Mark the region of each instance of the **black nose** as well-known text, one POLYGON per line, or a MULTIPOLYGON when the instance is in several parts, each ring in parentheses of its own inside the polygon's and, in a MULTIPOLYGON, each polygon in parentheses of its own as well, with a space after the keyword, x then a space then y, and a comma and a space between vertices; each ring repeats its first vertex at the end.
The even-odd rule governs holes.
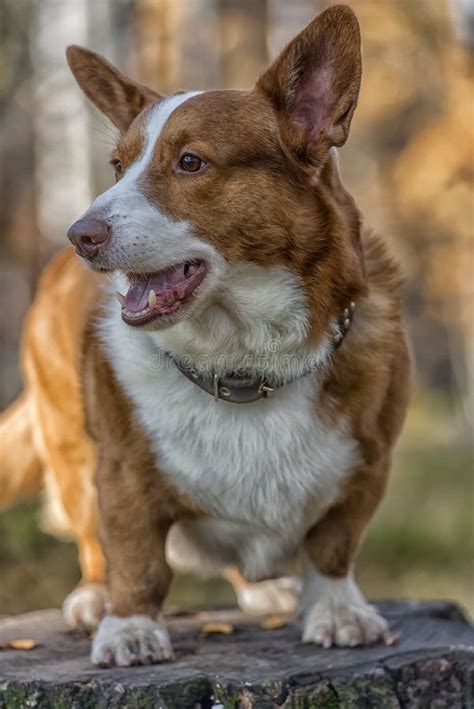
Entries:
POLYGON ((110 240, 110 226, 104 221, 88 217, 84 217, 75 222, 68 231, 67 237, 75 247, 78 254, 86 258, 94 258, 102 247, 110 240))

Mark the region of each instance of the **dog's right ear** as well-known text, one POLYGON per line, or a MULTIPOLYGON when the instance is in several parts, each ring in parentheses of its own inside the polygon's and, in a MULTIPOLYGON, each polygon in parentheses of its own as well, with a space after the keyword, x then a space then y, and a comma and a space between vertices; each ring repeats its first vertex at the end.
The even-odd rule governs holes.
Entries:
POLYGON ((66 53, 68 64, 76 80, 83 91, 99 110, 105 114, 122 132, 126 131, 136 116, 147 106, 162 98, 158 93, 133 81, 124 75, 103 57, 93 51, 74 45, 67 47, 66 53))

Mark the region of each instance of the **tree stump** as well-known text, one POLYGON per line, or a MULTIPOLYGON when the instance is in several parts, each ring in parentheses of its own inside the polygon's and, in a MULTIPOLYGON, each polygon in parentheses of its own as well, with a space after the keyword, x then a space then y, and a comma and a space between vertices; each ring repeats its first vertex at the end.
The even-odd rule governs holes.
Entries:
POLYGON ((378 605, 400 638, 395 645, 348 649, 322 649, 302 643, 296 621, 271 629, 263 627, 261 620, 248 618, 235 609, 170 616, 168 620, 176 655, 176 662, 144 667, 102 669, 94 668, 89 661, 90 639, 67 630, 57 609, 0 619, 0 643, 27 638, 38 643, 32 650, 0 649, 0 708, 12 709, 36 707, 42 709, 106 709, 120 707, 131 709, 200 709, 289 707, 293 708, 344 709, 407 707, 411 709, 461 709, 474 707, 474 629, 453 603, 398 602, 390 601, 378 605), (201 628, 208 623, 231 624, 231 634, 206 634, 201 628))

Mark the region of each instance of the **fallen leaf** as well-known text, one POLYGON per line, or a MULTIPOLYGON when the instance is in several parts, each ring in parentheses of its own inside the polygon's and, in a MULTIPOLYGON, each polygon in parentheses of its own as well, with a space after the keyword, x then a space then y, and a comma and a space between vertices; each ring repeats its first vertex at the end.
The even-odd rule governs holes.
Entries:
POLYGON ((234 628, 231 624, 227 623, 208 623, 201 626, 201 633, 206 634, 221 634, 228 635, 233 634, 234 628))
POLYGON ((35 641, 31 639, 18 639, 16 640, 9 641, 5 643, 0 643, 0 649, 22 650, 26 651, 34 649, 38 645, 35 641))
POLYGON ((400 633, 389 633, 385 638, 385 643, 388 647, 389 646, 396 644, 400 638, 400 633))
POLYGON ((261 627, 267 630, 275 630, 283 627, 288 624, 288 619, 281 616, 272 615, 274 616, 269 616, 264 619, 261 623, 261 627))

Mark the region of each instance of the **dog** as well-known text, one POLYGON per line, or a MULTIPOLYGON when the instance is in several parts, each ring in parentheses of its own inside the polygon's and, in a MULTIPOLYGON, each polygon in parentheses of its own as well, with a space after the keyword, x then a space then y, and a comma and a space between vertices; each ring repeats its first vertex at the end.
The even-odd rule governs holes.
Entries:
POLYGON ((224 575, 233 583, 240 605, 249 612, 292 612, 300 603, 304 642, 325 646, 354 646, 389 640, 388 622, 364 598, 353 577, 353 561, 364 530, 383 496, 393 447, 403 424, 410 391, 410 354, 403 320, 400 269, 381 238, 362 226, 359 211, 339 178, 337 149, 346 143, 362 77, 358 19, 347 6, 333 6, 315 18, 260 76, 252 90, 196 91, 164 96, 129 79, 98 54, 73 45, 67 49, 68 64, 81 89, 121 132, 111 160, 116 180, 68 230, 72 246, 57 255, 43 275, 26 323, 23 344, 24 394, 2 417, 1 503, 5 505, 44 488, 50 525, 77 540, 83 580, 65 601, 64 614, 70 625, 98 626, 90 655, 94 664, 124 666, 168 661, 174 656, 161 609, 175 568, 224 575), (295 559, 300 559, 304 580, 300 599, 300 582, 287 573, 295 559))

